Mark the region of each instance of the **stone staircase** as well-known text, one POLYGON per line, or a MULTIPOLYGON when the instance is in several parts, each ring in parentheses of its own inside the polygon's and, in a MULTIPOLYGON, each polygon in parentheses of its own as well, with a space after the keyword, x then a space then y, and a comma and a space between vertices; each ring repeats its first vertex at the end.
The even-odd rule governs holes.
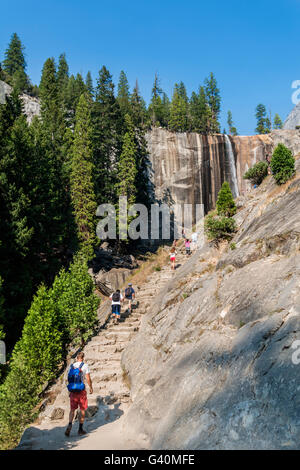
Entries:
MULTIPOLYGON (((139 330, 142 316, 148 312, 155 297, 159 292, 175 275, 168 263, 158 271, 154 271, 143 284, 137 286, 133 283, 136 292, 136 296, 131 315, 122 304, 121 321, 114 325, 110 319, 96 337, 92 338, 84 348, 85 362, 89 365, 93 387, 93 395, 88 394, 88 409, 86 413, 85 429, 89 432, 114 421, 124 414, 130 405, 130 391, 121 367, 121 356, 124 349, 139 330)), ((51 449, 62 448, 56 443, 66 440, 63 431, 68 422, 69 406, 69 395, 66 387, 68 367, 48 393, 37 422, 25 430, 20 443, 18 449, 51 449), (44 439, 48 431, 50 437, 46 440, 44 439), (41 440, 41 432, 44 436, 41 440)), ((181 265, 187 260, 186 255, 178 250, 176 262, 181 265)), ((78 425, 74 423, 71 436, 77 434, 78 425)))

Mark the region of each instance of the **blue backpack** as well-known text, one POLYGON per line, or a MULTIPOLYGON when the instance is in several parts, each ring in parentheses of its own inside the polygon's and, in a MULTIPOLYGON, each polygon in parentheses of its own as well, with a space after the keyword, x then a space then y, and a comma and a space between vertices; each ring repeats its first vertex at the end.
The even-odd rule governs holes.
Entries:
POLYGON ((82 380, 82 370, 81 370, 84 364, 83 361, 78 368, 74 368, 74 365, 72 364, 69 371, 68 376, 68 385, 67 387, 70 393, 71 392, 81 391, 85 390, 85 386, 82 380))

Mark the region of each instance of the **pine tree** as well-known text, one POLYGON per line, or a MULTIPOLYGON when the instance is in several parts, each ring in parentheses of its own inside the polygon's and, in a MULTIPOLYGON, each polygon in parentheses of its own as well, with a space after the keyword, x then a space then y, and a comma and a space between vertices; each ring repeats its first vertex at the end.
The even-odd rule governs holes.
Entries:
POLYGON ((159 78, 157 74, 155 74, 154 84, 153 85, 151 99, 148 111, 150 116, 152 126, 156 126, 157 127, 161 126, 164 119, 164 108, 163 101, 161 97, 162 94, 163 96, 163 92, 160 86, 160 83, 159 78))
POLYGON ((25 73, 26 67, 26 63, 24 55, 24 47, 21 42, 21 41, 16 33, 14 33, 11 38, 11 40, 7 49, 5 52, 5 58, 3 62, 3 67, 6 73, 12 77, 15 73, 21 70, 25 73))
POLYGON ((122 150, 118 164, 118 179, 117 190, 118 196, 127 196, 128 204, 131 205, 135 203, 136 193, 136 186, 135 184, 137 172, 136 161, 136 152, 135 137, 133 125, 130 116, 126 114, 125 118, 126 126, 126 133, 124 133, 122 150))
POLYGON ((150 120, 149 120, 145 102, 141 96, 139 90, 138 81, 136 81, 136 84, 130 97, 130 115, 133 123, 135 127, 141 126, 146 128, 150 124, 150 120))
POLYGON ((130 99, 129 86, 128 82, 127 77, 124 71, 122 70, 120 74, 118 86, 118 91, 117 98, 120 108, 121 111, 123 115, 124 116, 130 112, 130 99))
POLYGON ((170 113, 169 127, 171 131, 176 132, 186 132, 188 129, 188 113, 187 104, 184 97, 180 93, 179 87, 176 83, 175 86, 171 104, 170 113))
POLYGON ((233 123, 232 114, 232 113, 229 109, 227 116, 227 122, 229 130, 229 134, 234 136, 238 135, 237 132, 237 130, 233 123))
POLYGON ((209 78, 205 78, 205 90, 208 104, 210 108, 211 113, 210 126, 210 133, 220 133, 220 125, 218 119, 219 119, 220 109, 221 102, 220 91, 217 85, 217 82, 215 78, 213 73, 210 73, 209 78))
POLYGON ((257 126, 255 130, 258 134, 266 134, 270 132, 270 121, 267 115, 266 107, 262 104, 259 104, 256 109, 256 112, 257 126))
POLYGON ((235 202, 233 198, 229 183, 228 182, 224 182, 218 194, 218 198, 216 204, 217 212, 219 216, 232 217, 236 212, 236 207, 235 202))
POLYGON ((282 129, 283 127, 283 123, 279 115, 276 112, 274 119, 274 129, 282 129))
POLYGON ((80 241, 91 248, 95 242, 95 215, 97 206, 94 193, 93 176, 92 132, 92 128, 90 110, 90 103, 87 95, 82 94, 79 100, 76 112, 76 124, 74 134, 71 169, 71 179, 70 177, 72 202, 80 241))
POLYGON ((209 124, 211 116, 211 112, 207 102, 204 87, 200 87, 198 96, 194 91, 192 94, 190 102, 190 110, 191 122, 190 127, 192 131, 206 135, 209 131, 209 124))
POLYGON ((93 136, 94 159, 95 175, 95 187, 96 199, 98 204, 116 201, 115 187, 116 179, 116 165, 118 161, 122 145, 122 136, 124 132, 122 116, 119 105, 114 95, 114 86, 111 75, 104 65, 99 73, 97 81, 96 94, 95 101, 92 108, 93 136))
POLYGON ((86 76, 86 80, 85 83, 88 95, 89 95, 92 100, 94 97, 94 91, 93 82, 92 78, 91 73, 89 70, 86 76))
POLYGON ((59 61, 57 73, 57 81, 58 87, 62 102, 63 102, 65 106, 66 99, 66 94, 68 85, 69 77, 69 67, 67 62, 65 53, 64 53, 59 56, 59 61))

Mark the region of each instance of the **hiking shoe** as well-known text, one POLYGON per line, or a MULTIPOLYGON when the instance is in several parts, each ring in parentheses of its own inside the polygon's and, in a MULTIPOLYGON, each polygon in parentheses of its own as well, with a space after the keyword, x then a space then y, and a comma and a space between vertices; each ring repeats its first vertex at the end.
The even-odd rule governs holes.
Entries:
POLYGON ((78 435, 82 435, 80 436, 85 435, 88 433, 83 429, 79 429, 78 431, 78 435))
POLYGON ((69 437, 72 427, 72 425, 68 425, 68 426, 65 432, 65 436, 69 437))

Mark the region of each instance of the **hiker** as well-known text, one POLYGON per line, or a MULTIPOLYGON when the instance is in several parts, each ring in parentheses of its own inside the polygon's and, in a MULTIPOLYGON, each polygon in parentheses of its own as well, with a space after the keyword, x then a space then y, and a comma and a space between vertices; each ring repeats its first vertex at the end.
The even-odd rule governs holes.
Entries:
POLYGON ((197 232, 193 232, 192 235, 192 247, 193 251, 195 249, 196 251, 198 239, 198 234, 197 232))
POLYGON ((189 239, 186 239, 185 244, 186 254, 189 255, 191 254, 191 250, 190 241, 189 239))
POLYGON ((135 292, 132 286, 132 283, 129 283, 127 288, 125 290, 125 298, 128 302, 128 310, 131 314, 132 302, 135 298, 135 292))
POLYGON ((80 407, 80 414, 78 434, 82 436, 86 434, 86 432, 83 428, 83 424, 85 419, 85 412, 88 407, 87 393, 86 391, 85 382, 87 382, 89 386, 90 394, 92 394, 93 390, 92 381, 90 375, 90 371, 88 365, 84 363, 84 352, 77 353, 77 361, 70 366, 68 377, 68 387, 70 399, 70 406, 69 423, 67 428, 64 434, 68 437, 70 434, 74 417, 75 411, 80 407))
POLYGON ((172 247, 170 253, 171 269, 174 270, 175 270, 175 266, 176 256, 177 253, 175 247, 172 247))
POLYGON ((174 239, 172 244, 173 245, 171 246, 176 248, 177 244, 177 239, 174 239))
POLYGON ((110 297, 110 298, 112 302, 112 311, 113 323, 118 323, 118 319, 119 321, 121 318, 121 301, 122 303, 124 299, 119 289, 117 289, 110 297))
POLYGON ((182 229, 182 238, 185 239, 186 237, 185 231, 186 230, 182 229))

